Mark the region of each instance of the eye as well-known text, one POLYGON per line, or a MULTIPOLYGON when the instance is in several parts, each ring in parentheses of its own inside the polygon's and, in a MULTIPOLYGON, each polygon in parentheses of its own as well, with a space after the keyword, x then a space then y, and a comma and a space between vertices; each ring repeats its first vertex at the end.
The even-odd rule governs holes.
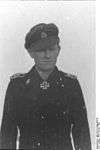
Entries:
POLYGON ((54 51, 56 49, 54 47, 50 47, 49 49, 50 51, 54 51))
POLYGON ((42 49, 38 49, 40 50, 37 50, 37 52, 44 52, 46 50, 42 49))

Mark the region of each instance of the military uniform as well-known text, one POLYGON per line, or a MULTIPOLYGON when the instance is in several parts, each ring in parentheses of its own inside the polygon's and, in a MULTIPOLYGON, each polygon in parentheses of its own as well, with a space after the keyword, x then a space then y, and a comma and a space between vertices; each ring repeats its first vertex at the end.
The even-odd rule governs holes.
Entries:
POLYGON ((25 74, 21 74, 12 76, 6 94, 4 108, 2 124, 1 129, 0 139, 1 143, 1 149, 5 148, 10 149, 16 149, 16 142, 18 131, 18 127, 20 132, 19 145, 19 149, 36 150, 73 150, 72 146, 71 137, 71 133, 72 133, 75 149, 76 150, 91 150, 90 136, 86 109, 81 89, 78 81, 76 77, 72 75, 70 75, 58 70, 57 66, 50 75, 48 79, 45 82, 40 76, 34 66, 29 72, 25 74))
MULTIPOLYGON (((52 67, 56 67, 54 69, 47 79, 45 80, 42 79, 36 68, 36 64, 28 73, 24 74, 19 74, 12 76, 6 94, 4 108, 3 116, 0 135, 1 149, 5 148, 10 149, 16 149, 16 143, 18 132, 18 128, 20 132, 19 143, 19 149, 36 150, 73 150, 72 145, 71 138, 71 134, 72 134, 75 147, 75 150, 91 150, 90 136, 89 132, 89 128, 87 118, 87 114, 85 105, 82 93, 80 86, 76 77, 71 75, 66 74, 58 70, 54 63, 52 67)), ((33 51, 38 52, 38 56, 42 53, 39 53, 42 49, 43 53, 45 53, 45 51, 56 44, 57 46, 56 52, 52 54, 58 53, 58 48, 60 50, 58 33, 59 33, 58 29, 56 25, 52 23, 48 24, 42 23, 33 27, 27 34, 25 40, 25 47, 28 51, 31 57, 33 51)), ((45 56, 38 60, 41 66, 40 60, 48 60, 53 61, 57 59, 57 55, 50 55, 53 56, 49 59, 45 56)), ((39 64, 37 64, 38 69, 39 68, 39 64)))

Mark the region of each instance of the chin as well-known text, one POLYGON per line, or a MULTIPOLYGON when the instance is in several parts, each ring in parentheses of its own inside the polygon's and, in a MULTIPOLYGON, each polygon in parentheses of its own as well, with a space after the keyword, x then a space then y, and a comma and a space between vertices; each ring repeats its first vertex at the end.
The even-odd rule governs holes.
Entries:
POLYGON ((45 71, 54 69, 55 65, 44 65, 46 66, 41 66, 39 67, 40 69, 45 71))

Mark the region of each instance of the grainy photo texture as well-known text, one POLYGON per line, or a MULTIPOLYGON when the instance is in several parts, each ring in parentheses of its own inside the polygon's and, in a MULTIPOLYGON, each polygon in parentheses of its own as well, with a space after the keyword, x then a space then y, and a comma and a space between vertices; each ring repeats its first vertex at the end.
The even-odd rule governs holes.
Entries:
MULTIPOLYGON (((5 3, 1 5, 6 8, 7 6, 8 18, 15 18, 15 8, 17 12, 15 20, 16 24, 18 22, 13 28, 10 34, 8 29, 11 28, 11 24, 15 24, 11 22, 7 24, 6 15, 6 11, 0 12, 0 15, 4 14, 4 23, 1 24, 1 28, 4 29, 4 24, 6 27, 6 31, 3 33, 9 33, 8 38, 4 35, 2 36, 7 38, 7 40, 2 38, 2 48, 7 41, 8 48, 14 48, 13 44, 17 45, 16 51, 20 48, 19 43, 23 43, 23 47, 19 54, 17 52, 13 53, 14 58, 9 64, 13 67, 12 62, 16 62, 16 70, 14 74, 13 68, 11 68, 13 75, 9 74, 10 75, 9 82, 7 82, 4 97, 4 101, 2 111, 0 134, 0 149, 7 149, 11 150, 13 149, 34 150, 92 150, 91 129, 90 130, 89 120, 85 97, 79 80, 77 74, 77 70, 72 69, 74 71, 72 72, 67 71, 57 63, 59 57, 62 52, 63 54, 62 48, 64 48, 62 44, 68 45, 65 50, 67 55, 62 54, 61 61, 63 58, 67 59, 65 67, 68 66, 68 62, 71 59, 71 65, 74 65, 75 61, 72 56, 71 58, 70 50, 75 54, 77 53, 77 64, 80 66, 82 62, 80 59, 80 50, 77 51, 77 48, 81 49, 82 44, 87 44, 84 38, 81 40, 78 38, 85 35, 79 35, 82 24, 75 24, 76 19, 75 18, 80 12, 87 25, 86 19, 83 13, 80 8, 82 8, 88 11, 93 7, 93 3, 83 3, 83 6, 77 7, 76 3, 55 3, 57 5, 50 5, 54 3, 41 3, 41 8, 39 2, 23 5, 20 3, 16 5, 13 2, 10 6, 5 3), (22 63, 28 64, 27 58, 32 62, 30 67, 29 65, 24 73, 24 67, 22 63), (64 29, 67 34, 68 37, 64 39, 61 33, 64 29), (54 9, 55 8, 63 13, 57 15, 54 9), (24 55, 25 59, 23 60, 17 58, 21 55, 24 55), (76 16, 73 16, 72 12, 69 10, 74 9, 76 16), (24 23, 21 26, 20 20, 25 19, 24 23), (61 11, 66 8, 68 9, 67 13, 61 11), (34 14, 32 13, 38 10, 40 14, 34 14), (18 44, 14 41, 19 37, 18 44), (38 16, 42 19, 36 21, 38 16), (12 14, 12 5, 14 8, 13 10, 14 14, 12 14), (74 33, 78 39, 74 39, 74 33), (25 22, 27 22, 27 26, 24 27, 25 22), (28 14, 24 11, 27 9, 28 14), (69 33, 68 34, 68 29, 71 29, 69 33), (67 14, 66 19, 64 13, 67 14), (78 34, 78 27, 80 28, 78 34), (72 37, 68 35, 73 34, 72 37), (10 42, 13 46, 9 45, 10 42), (31 17, 33 18, 33 23, 32 21, 31 17), (20 36, 22 32, 23 36, 20 36), (9 38, 11 35, 12 39, 9 38), (26 32, 23 34, 24 30, 26 32), (20 71, 22 73, 17 73, 20 71), (68 27, 71 25, 71 28, 68 27), (30 5, 34 4, 34 6, 30 5), (62 5, 65 4, 66 6, 62 5), (52 14, 51 16, 50 11, 52 14), (16 29, 18 32, 17 34, 16 29)), ((11 54, 10 49, 8 50, 5 45, 5 54, 11 54)), ((4 65, 1 65, 2 72, 4 71, 2 67, 4 65)), ((78 17, 78 21, 83 21, 78 17)), ((77 2, 78 6, 80 4, 77 2)), ((3 62, 3 59, 0 61, 3 62)), ((89 33, 86 35, 90 35, 89 33)), ((4 58, 4 52, 3 55, 4 58)))

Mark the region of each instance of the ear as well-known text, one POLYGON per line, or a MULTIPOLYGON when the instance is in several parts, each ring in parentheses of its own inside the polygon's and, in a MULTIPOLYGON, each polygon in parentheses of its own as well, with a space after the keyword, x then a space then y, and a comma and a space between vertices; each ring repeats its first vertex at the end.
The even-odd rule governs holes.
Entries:
POLYGON ((58 56, 61 48, 61 47, 58 43, 58 56))
POLYGON ((59 45, 58 44, 59 52, 61 50, 61 46, 59 45))
POLYGON ((60 51, 60 45, 58 45, 58 49, 57 56, 58 58, 60 51))

